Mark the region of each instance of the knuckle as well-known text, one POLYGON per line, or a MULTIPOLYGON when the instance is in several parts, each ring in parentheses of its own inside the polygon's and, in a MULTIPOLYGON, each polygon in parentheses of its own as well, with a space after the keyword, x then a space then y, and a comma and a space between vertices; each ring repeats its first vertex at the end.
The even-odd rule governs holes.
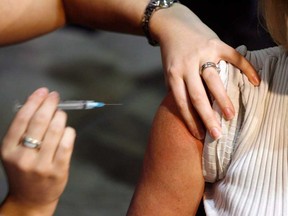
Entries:
MULTIPOLYGON (((61 145, 61 150, 62 154, 63 154, 67 155, 65 154, 70 153, 73 149, 73 145, 68 145, 62 141, 61 140, 60 147, 61 145)), ((64 162, 66 159, 63 159, 64 162)))
POLYGON ((58 170, 58 172, 54 172, 52 177, 56 180, 60 180, 67 179, 67 178, 69 171, 68 169, 61 169, 61 171, 58 170))
POLYGON ((67 113, 62 110, 58 110, 56 111, 59 116, 65 119, 67 118, 67 113))
POLYGON ((49 127, 52 132, 56 134, 61 132, 63 130, 61 130, 64 126, 67 118, 67 114, 63 111, 60 111, 60 110, 56 112, 56 116, 55 117, 51 123, 49 127))
POLYGON ((205 95, 200 93, 196 93, 192 95, 191 94, 191 99, 194 106, 196 107, 201 105, 202 103, 203 105, 204 98, 208 96, 205 95))
POLYGON ((49 120, 48 115, 47 117, 46 113, 42 112, 37 113, 34 117, 33 120, 33 122, 38 125, 39 125, 43 124, 49 120))
POLYGON ((37 165, 33 170, 33 174, 38 177, 43 178, 49 178, 54 176, 52 167, 48 165, 44 164, 41 164, 41 163, 37 165))
POLYGON ((51 136, 56 136, 62 133, 62 125, 59 123, 54 123, 49 126, 49 132, 53 135, 51 136))
POLYGON ((220 48, 221 44, 220 42, 219 44, 219 39, 217 38, 212 38, 208 41, 209 45, 208 47, 212 50, 218 50, 220 48), (211 49, 212 48, 214 49, 211 49))
POLYGON ((177 100, 177 103, 179 111, 182 113, 187 111, 187 104, 186 100, 185 100, 181 98, 177 100))
POLYGON ((212 115, 208 113, 204 116, 206 117, 203 117, 203 120, 207 128, 211 128, 217 125, 218 125, 217 122, 217 121, 214 115, 212 113, 212 115))
POLYGON ((66 121, 67 117, 67 113, 62 110, 57 110, 55 114, 55 117, 54 118, 59 121, 64 121, 62 120, 66 121))
POLYGON ((13 169, 20 173, 33 173, 35 168, 35 164, 33 160, 30 159, 32 158, 27 157, 27 155, 26 154, 16 155, 14 154, 12 157, 10 154, 7 164, 11 165, 9 166, 14 168, 13 169))
POLYGON ((211 92, 211 89, 217 89, 218 92, 220 90, 215 87, 218 86, 219 86, 215 81, 219 79, 219 76, 217 72, 215 71, 207 71, 209 70, 202 72, 202 76, 204 80, 207 85, 208 88, 211 92))
POLYGON ((16 160, 12 159, 10 161, 10 165, 11 165, 17 170, 20 172, 26 173, 30 173, 33 169, 33 166, 32 168, 31 163, 28 163, 26 159, 23 157, 20 158, 16 160))
POLYGON ((233 105, 228 96, 226 95, 221 95, 223 96, 218 99, 217 100, 218 105, 222 108, 220 109, 228 108, 233 109, 233 105))
POLYGON ((27 113, 21 110, 21 111, 18 112, 16 117, 18 124, 24 124, 28 122, 29 120, 29 115, 27 115, 27 113))
POLYGON ((2 161, 4 161, 7 162, 5 161, 9 162, 11 157, 10 152, 4 148, 2 146, 1 150, 0 154, 1 152, 1 157, 2 161))
POLYGON ((171 65, 169 66, 171 67, 168 67, 166 72, 167 74, 168 79, 172 79, 172 80, 177 78, 179 74, 180 71, 182 71, 182 68, 180 64, 173 64, 171 65))
POLYGON ((67 130, 69 130, 69 131, 71 135, 71 136, 75 137, 76 136, 76 132, 75 128, 71 127, 70 128, 68 125, 67 130))
POLYGON ((4 150, 1 150, 1 158, 4 163, 7 164, 15 166, 19 166, 17 165, 21 163, 18 162, 21 160, 21 157, 15 156, 15 154, 14 154, 10 151, 6 150, 2 149, 4 150), (16 161, 15 158, 15 157, 17 157, 16 161))

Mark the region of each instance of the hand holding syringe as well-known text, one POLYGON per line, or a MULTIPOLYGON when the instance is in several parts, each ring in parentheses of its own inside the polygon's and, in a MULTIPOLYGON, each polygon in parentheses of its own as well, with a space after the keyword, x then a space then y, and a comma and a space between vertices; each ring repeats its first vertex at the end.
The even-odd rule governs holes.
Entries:
MULTIPOLYGON (((110 104, 102 102, 98 102, 91 100, 65 100, 67 101, 62 101, 58 104, 58 108, 62 110, 82 110, 100 108, 105 106, 118 105, 123 105, 121 104, 110 104)), ((17 104, 16 103, 15 108, 16 111, 20 109, 23 105, 19 104, 17 104)))

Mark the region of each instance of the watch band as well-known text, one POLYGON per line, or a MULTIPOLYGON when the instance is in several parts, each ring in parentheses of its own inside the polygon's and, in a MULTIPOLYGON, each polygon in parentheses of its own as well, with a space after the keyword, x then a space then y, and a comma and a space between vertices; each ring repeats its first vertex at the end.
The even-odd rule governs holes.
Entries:
POLYGON ((150 1, 147 7, 146 7, 142 21, 142 28, 144 33, 148 40, 149 44, 153 46, 157 46, 158 44, 158 42, 152 38, 149 29, 149 22, 153 13, 156 11, 160 9, 163 9, 171 7, 174 3, 180 3, 179 0, 150 0, 150 1))

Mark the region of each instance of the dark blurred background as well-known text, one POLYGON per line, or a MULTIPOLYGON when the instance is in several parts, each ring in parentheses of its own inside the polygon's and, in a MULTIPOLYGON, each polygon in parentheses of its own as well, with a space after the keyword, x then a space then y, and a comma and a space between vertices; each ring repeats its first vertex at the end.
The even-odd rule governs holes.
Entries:
MULTIPOLYGON (((13 115, 13 106, 16 100, 23 102, 27 96, 38 87, 45 86, 52 90, 58 91, 63 99, 88 99, 102 101, 110 103, 122 103, 122 106, 107 107, 95 110, 77 111, 69 111, 69 124, 76 128, 78 134, 73 155, 69 182, 55 215, 60 216, 89 216, 93 215, 110 216, 125 215, 140 171, 143 156, 154 114, 166 91, 162 69, 159 47, 150 47, 145 38, 140 37, 86 29, 76 26, 68 27, 34 40, 0 49, 0 75, 1 101, 0 114, 1 118, 0 135, 4 134, 13 115)), ((199 1, 183 0, 181 2, 192 8, 208 26, 214 29, 221 39, 234 47, 243 44, 247 45, 250 50, 274 45, 258 21, 257 6, 254 1, 211 1, 203 0, 199 1)), ((0 200, 4 197, 7 190, 5 176, 0 168, 0 200)))
MULTIPOLYGON (((0 49, 0 72, 1 104, 0 113, 1 119, 0 132, 2 137, 13 115, 13 106, 15 101, 23 102, 28 95, 38 87, 46 86, 51 90, 57 90, 61 95, 62 99, 86 99, 102 101, 109 103, 121 103, 124 105, 100 108, 95 110, 73 111, 68 111, 69 124, 76 128, 78 134, 73 155, 69 182, 55 215, 64 216, 83 216, 100 215, 114 216, 125 215, 140 171, 143 155, 153 116, 165 92, 159 48, 149 47, 145 38, 98 31, 90 31, 73 27, 69 27, 40 38, 22 44, 6 47, 0 49)), ((0 175, 0 195, 2 199, 6 191, 6 184, 2 169, 0 175)))

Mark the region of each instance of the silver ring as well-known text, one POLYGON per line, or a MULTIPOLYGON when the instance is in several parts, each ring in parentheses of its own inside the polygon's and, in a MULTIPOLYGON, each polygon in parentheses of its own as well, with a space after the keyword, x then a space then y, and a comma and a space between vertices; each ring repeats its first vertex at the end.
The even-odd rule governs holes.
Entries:
POLYGON ((217 64, 213 62, 208 62, 204 63, 201 67, 200 74, 202 76, 203 73, 205 69, 209 68, 210 67, 214 67, 212 68, 217 69, 215 70, 219 73, 221 70, 217 64))
POLYGON ((23 141, 23 145, 26 147, 30 148, 39 149, 41 145, 41 141, 37 140, 38 139, 34 139, 30 137, 24 137, 23 141))

